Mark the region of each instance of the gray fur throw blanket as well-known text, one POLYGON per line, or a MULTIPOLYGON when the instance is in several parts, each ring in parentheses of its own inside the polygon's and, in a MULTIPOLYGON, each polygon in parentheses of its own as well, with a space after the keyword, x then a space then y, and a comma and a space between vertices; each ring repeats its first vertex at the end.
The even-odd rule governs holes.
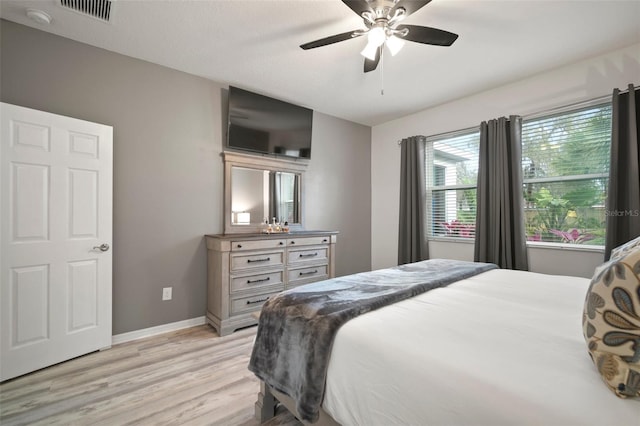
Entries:
POLYGON ((282 292, 269 300, 262 308, 256 337, 248 369, 271 387, 291 397, 296 403, 296 408, 303 421, 316 422, 324 394, 326 374, 333 341, 338 329, 349 320, 359 315, 478 274, 498 267, 493 264, 437 259, 425 261, 331 279, 306 285, 282 292))

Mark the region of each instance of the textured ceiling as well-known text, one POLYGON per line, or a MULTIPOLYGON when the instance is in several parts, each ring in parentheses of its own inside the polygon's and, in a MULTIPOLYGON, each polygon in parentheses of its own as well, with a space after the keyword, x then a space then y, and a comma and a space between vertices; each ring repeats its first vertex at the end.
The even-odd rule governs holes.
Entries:
POLYGON ((267 0, 176 0, 114 1, 111 23, 105 23, 62 8, 57 0, 0 0, 0 14, 2 18, 95 46, 305 106, 324 113, 367 125, 376 125, 433 106, 476 93, 567 64, 640 42, 640 1, 591 0, 587 1, 501 0, 435 0, 406 19, 403 23, 435 27, 459 34, 458 40, 449 48, 408 43, 396 57, 387 55, 376 71, 363 74, 363 58, 359 53, 367 42, 364 37, 306 51, 299 48, 300 44, 324 37, 364 27, 361 19, 339 0, 305 0, 289 1, 267 0), (42 9, 54 18, 49 26, 40 25, 26 18, 27 7, 42 9))

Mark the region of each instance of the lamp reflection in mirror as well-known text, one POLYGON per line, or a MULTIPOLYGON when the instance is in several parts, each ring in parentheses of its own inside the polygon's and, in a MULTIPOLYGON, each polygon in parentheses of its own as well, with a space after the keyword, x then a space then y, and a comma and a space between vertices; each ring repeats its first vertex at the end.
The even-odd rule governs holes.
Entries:
POLYGON ((249 225, 250 223, 250 213, 248 212, 233 212, 233 213, 235 220, 235 224, 242 225, 249 225))

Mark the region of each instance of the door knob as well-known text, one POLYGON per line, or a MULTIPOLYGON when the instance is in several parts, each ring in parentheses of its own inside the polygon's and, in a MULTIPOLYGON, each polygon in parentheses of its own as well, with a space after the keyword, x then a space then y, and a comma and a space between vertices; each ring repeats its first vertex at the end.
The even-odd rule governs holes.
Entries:
POLYGON ((99 246, 94 246, 93 249, 98 249, 104 252, 108 251, 110 247, 109 244, 105 243, 104 243, 99 246))

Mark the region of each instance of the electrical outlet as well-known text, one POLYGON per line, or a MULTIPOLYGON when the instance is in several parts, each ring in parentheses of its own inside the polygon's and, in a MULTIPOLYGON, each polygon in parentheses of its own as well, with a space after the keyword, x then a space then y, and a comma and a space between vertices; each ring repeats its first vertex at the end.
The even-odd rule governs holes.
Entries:
POLYGON ((171 300, 172 298, 172 287, 167 287, 163 288, 162 296, 162 300, 164 301, 171 300))

